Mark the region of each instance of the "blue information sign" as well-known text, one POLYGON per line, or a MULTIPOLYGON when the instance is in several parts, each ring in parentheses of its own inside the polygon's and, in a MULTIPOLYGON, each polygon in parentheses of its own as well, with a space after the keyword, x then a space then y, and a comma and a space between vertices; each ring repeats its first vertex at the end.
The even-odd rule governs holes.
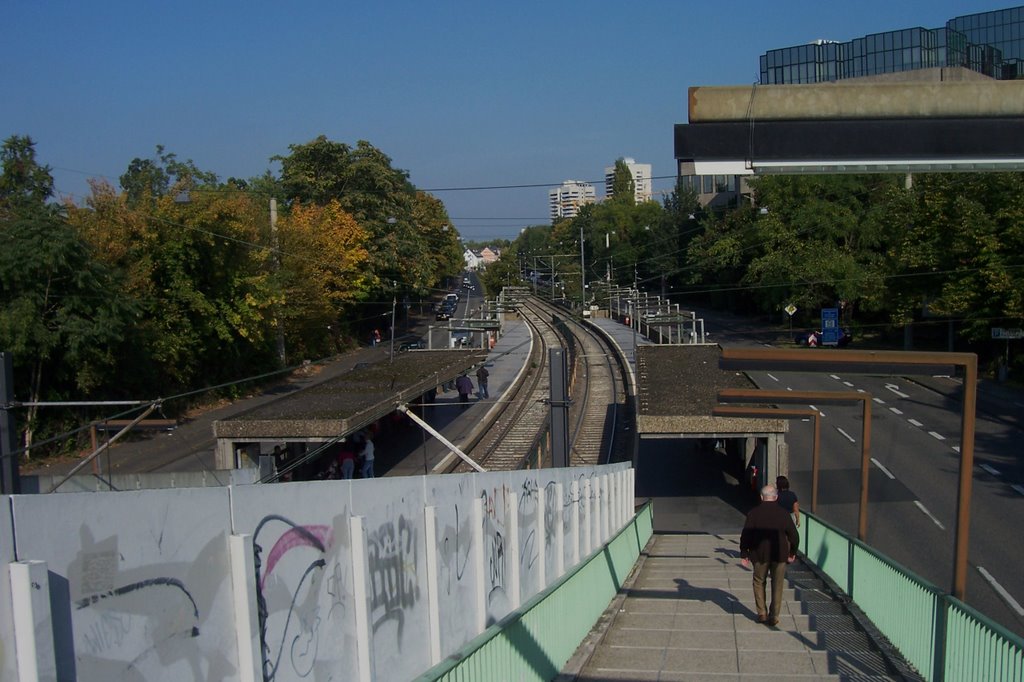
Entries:
POLYGON ((837 346, 839 342, 839 308, 823 308, 821 311, 821 326, 822 336, 821 341, 822 345, 828 345, 837 346))

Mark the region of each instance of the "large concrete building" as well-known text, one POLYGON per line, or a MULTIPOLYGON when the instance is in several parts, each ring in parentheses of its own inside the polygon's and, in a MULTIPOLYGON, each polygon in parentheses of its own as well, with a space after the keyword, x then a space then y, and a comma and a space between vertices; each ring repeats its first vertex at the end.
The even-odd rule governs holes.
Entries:
MULTIPOLYGON (((1015 105, 1019 98, 1007 95, 1011 90, 985 87, 983 81, 1024 79, 1024 6, 955 17, 938 29, 910 28, 873 34, 847 41, 819 40, 803 45, 770 50, 760 56, 760 85, 742 87, 734 93, 725 88, 692 88, 690 95, 691 123, 713 120, 745 121, 749 128, 755 120, 789 119, 797 109, 802 117, 820 108, 823 117, 866 119, 893 115, 887 110, 883 115, 871 109, 903 98, 906 110, 900 115, 910 118, 945 116, 974 118, 980 114, 971 107, 987 107, 1004 100, 1015 105), (818 88, 851 84, 834 92, 814 88, 804 89, 811 84, 820 84, 818 88), (728 99, 735 110, 728 112, 717 110, 728 99), (919 83, 918 88, 905 91, 902 84, 919 83), (940 111, 927 109, 937 102, 945 102, 940 111), (694 111, 702 112, 694 119, 694 111)), ((688 163, 679 164, 680 183, 694 191, 703 207, 732 206, 750 196, 745 179, 750 171, 736 175, 723 165, 712 174, 697 174, 688 163)), ((742 134, 737 144, 749 146, 749 131, 742 134)), ((1010 109, 994 115, 1015 117, 1020 111, 1010 109)))
MULTIPOLYGON (((652 199, 652 164, 639 164, 632 158, 627 157, 622 159, 632 175, 634 183, 634 197, 637 204, 652 199)), ((605 168, 605 198, 613 197, 613 191, 615 164, 605 168)))
POLYGON ((559 219, 575 217, 582 205, 596 202, 596 193, 593 185, 586 182, 574 180, 565 180, 561 186, 549 190, 549 202, 550 218, 553 222, 559 219))

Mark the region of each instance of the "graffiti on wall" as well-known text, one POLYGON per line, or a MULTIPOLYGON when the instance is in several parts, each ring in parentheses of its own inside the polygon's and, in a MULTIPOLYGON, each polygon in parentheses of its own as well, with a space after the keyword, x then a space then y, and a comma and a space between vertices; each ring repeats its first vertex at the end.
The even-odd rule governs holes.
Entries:
POLYGON ((480 577, 473 562, 474 546, 473 503, 475 499, 467 480, 459 482, 457 488, 443 487, 432 491, 431 498, 438 501, 437 513, 438 583, 442 647, 448 650, 455 650, 478 634, 475 615, 475 591, 480 577))
POLYGON ((368 581, 370 586, 371 620, 374 633, 390 621, 394 621, 396 628, 396 646, 401 649, 405 620, 405 610, 414 606, 420 599, 420 581, 417 574, 418 539, 415 526, 400 514, 397 521, 386 521, 367 535, 368 581))
POLYGON ((519 559, 521 575, 527 576, 531 575, 539 556, 539 549, 538 545, 541 541, 537 536, 537 523, 540 497, 538 482, 534 479, 528 478, 523 481, 520 490, 518 504, 521 544, 519 551, 519 559))
POLYGON ((264 681, 269 682, 279 677, 283 665, 289 666, 289 676, 308 677, 317 663, 326 618, 340 618, 344 616, 346 598, 346 569, 331 551, 334 541, 333 527, 325 525, 300 525, 281 515, 269 515, 260 520, 253 535, 253 545, 260 641, 264 681), (263 542, 270 548, 265 552, 263 542))
POLYGON ((119 551, 116 534, 96 542, 88 525, 78 529, 82 544, 67 567, 68 581, 61 581, 56 570, 51 581, 51 603, 65 603, 70 611, 69 634, 74 639, 74 658, 58 657, 58 676, 85 679, 146 679, 169 675, 184 675, 207 679, 228 674, 235 666, 230 652, 217 648, 217 626, 204 639, 211 617, 217 618, 212 607, 218 593, 226 592, 222 576, 216 571, 204 575, 194 566, 226 566, 223 535, 219 535, 185 553, 189 561, 151 561, 150 557, 182 557, 181 548, 161 547, 162 526, 147 529, 156 542, 132 545, 132 553, 119 551), (68 591, 61 594, 58 584, 66 585, 68 591))
POLYGON ((511 608, 507 573, 505 540, 507 533, 505 495, 505 487, 499 487, 482 491, 481 495, 484 510, 483 529, 484 542, 485 590, 487 602, 487 612, 486 623, 488 627, 509 612, 511 608))

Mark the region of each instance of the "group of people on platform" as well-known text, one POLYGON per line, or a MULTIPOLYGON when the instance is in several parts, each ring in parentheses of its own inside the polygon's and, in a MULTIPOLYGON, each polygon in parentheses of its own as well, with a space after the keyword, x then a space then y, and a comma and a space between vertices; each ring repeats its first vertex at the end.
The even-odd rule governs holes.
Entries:
MULTIPOLYGON (((466 408, 474 391, 473 380, 469 377, 467 372, 463 371, 454 381, 444 383, 441 387, 444 392, 451 390, 457 391, 460 403, 466 408)), ((480 400, 484 400, 489 399, 488 383, 489 373, 485 365, 481 364, 475 374, 477 380, 476 391, 477 395, 480 400)), ((432 394, 436 397, 436 391, 432 394)))
POLYGON ((290 466, 292 459, 288 452, 280 446, 275 446, 273 454, 276 471, 280 473, 280 481, 307 480, 353 479, 358 469, 360 478, 374 478, 375 447, 374 443, 375 431, 368 427, 336 445, 332 456, 322 457, 313 462, 297 466, 290 466))

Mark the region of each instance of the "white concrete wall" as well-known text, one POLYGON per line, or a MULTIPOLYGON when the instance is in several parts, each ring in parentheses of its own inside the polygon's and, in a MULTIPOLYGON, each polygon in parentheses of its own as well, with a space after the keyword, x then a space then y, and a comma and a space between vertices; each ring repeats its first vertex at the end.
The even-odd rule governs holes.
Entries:
POLYGON ((344 679, 349 680, 411 679, 454 651, 552 583, 623 526, 632 511, 632 494, 621 494, 626 464, 591 468, 242 486, 225 489, 183 489, 0 497, 0 679, 19 679, 16 645, 38 640, 34 661, 40 679, 169 680, 191 679, 256 680, 344 679), (22 585, 43 582, 38 593, 13 600, 8 574, 16 561, 22 585))

